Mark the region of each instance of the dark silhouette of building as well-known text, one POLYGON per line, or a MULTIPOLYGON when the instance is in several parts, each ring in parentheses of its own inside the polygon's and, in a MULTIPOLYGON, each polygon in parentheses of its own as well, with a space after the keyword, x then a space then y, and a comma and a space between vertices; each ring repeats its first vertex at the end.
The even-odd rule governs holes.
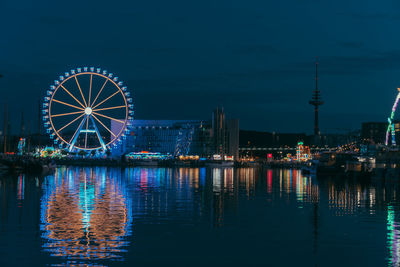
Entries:
POLYGON ((372 141, 377 144, 385 144, 386 132, 388 124, 387 122, 364 122, 366 123, 362 123, 361 132, 361 138, 364 139, 368 139, 372 141))
POLYGON ((237 119, 230 119, 226 121, 227 141, 227 147, 226 154, 234 156, 235 159, 238 159, 239 155, 239 120, 237 119))
POLYGON ((212 115, 212 136, 214 143, 214 149, 215 153, 220 154, 225 154, 226 150, 226 129, 225 116, 224 109, 222 108, 217 107, 214 111, 212 115))
POLYGON ((276 148, 288 146, 289 147, 296 147, 297 143, 301 140, 308 144, 310 137, 303 133, 286 133, 264 132, 254 131, 240 130, 240 147, 259 147, 259 148, 263 147, 276 148))
POLYGON ((239 119, 228 119, 227 121, 223 108, 217 107, 214 111, 212 117, 212 137, 214 145, 214 153, 222 155, 229 155, 238 158, 239 154, 239 119))

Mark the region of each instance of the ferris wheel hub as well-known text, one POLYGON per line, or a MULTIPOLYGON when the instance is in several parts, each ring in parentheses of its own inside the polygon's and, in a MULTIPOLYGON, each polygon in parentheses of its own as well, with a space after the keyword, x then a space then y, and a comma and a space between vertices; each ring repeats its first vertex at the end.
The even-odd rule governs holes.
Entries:
POLYGON ((86 115, 91 115, 92 113, 92 108, 88 107, 87 108, 86 107, 84 111, 86 115))

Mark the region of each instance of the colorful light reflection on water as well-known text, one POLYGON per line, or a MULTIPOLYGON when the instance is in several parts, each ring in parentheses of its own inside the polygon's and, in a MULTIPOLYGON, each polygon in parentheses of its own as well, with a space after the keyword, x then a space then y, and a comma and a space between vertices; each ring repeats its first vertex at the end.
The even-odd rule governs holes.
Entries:
POLYGON ((61 257, 70 260, 81 260, 118 259, 129 244, 125 238, 131 234, 132 220, 131 199, 128 194, 124 180, 121 176, 121 172, 115 171, 108 172, 100 169, 69 169, 61 168, 56 171, 55 175, 46 177, 43 183, 43 196, 41 200, 41 223, 42 237, 45 241, 42 248, 52 256, 61 257))
POLYGON ((307 266, 400 266, 400 220, 399 183, 385 184, 380 180, 359 180, 303 176, 299 170, 281 170, 242 168, 238 169, 228 168, 126 168, 58 168, 54 175, 41 178, 22 175, 0 178, 0 266, 28 265, 32 262, 37 265, 70 266, 104 266, 115 265, 158 266, 162 265, 191 266, 217 265, 242 266, 252 265, 307 266))

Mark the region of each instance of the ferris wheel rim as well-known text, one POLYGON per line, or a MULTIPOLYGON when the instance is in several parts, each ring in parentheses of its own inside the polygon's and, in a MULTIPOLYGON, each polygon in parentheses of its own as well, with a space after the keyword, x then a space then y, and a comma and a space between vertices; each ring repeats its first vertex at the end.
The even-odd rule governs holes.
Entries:
MULTIPOLYGON (((54 96, 60 87, 64 88, 63 87, 62 85, 70 79, 75 78, 80 75, 90 74, 91 75, 95 74, 96 75, 101 77, 105 79, 106 81, 104 84, 108 82, 109 81, 111 81, 118 90, 114 94, 118 93, 122 95, 125 105, 125 121, 123 127, 121 127, 121 131, 109 142, 105 144, 107 146, 114 142, 117 138, 118 139, 123 132, 126 125, 127 125, 127 121, 128 115, 129 110, 126 98, 121 88, 109 77, 105 75, 97 73, 91 72, 80 72, 82 73, 77 73, 70 76, 63 80, 56 88, 53 93, 49 102, 49 119, 53 129, 56 129, 51 119, 51 105, 50 103, 54 100, 54 96)), ((101 144, 100 146, 92 148, 86 148, 78 146, 74 146, 74 147, 85 150, 91 150, 100 149, 102 148, 101 144)), ((55 130, 56 135, 66 144, 70 144, 70 142, 66 141, 58 132, 61 130, 55 130)), ((92 105, 94 104, 101 92, 104 87, 103 85, 102 88, 99 92, 95 99, 92 103, 92 105)), ((97 107, 104 103, 104 99, 103 101, 96 105, 95 107, 97 107)), ((98 110, 93 107, 93 111, 94 111, 98 110)), ((80 91, 81 93, 81 88, 80 91)))
POLYGON ((71 71, 71 74, 64 78, 59 82, 55 80, 56 86, 54 88, 48 101, 48 123, 50 124, 55 136, 63 143, 66 145, 79 150, 84 150, 88 151, 102 149, 109 149, 111 145, 119 141, 121 137, 128 128, 131 119, 130 114, 133 113, 133 109, 129 103, 133 101, 128 101, 127 97, 129 96, 126 90, 126 87, 121 87, 122 83, 121 81, 117 84, 118 77, 113 78, 111 73, 107 76, 104 74, 107 72, 103 70, 103 74, 99 73, 101 69, 97 67, 97 72, 95 72, 93 66, 90 71, 79 72, 71 71), (81 131, 81 127, 84 123, 88 123, 90 118, 96 130, 96 134, 100 143, 100 146, 86 147, 87 137, 87 131, 85 135, 85 147, 75 144, 72 140, 80 135, 81 131), (85 105, 84 105, 71 93, 63 86, 67 81, 74 78, 75 79, 85 105), (90 86, 89 90, 88 103, 84 97, 77 78, 77 77, 84 75, 90 75, 90 86), (93 75, 103 78, 105 80, 102 87, 92 102, 90 103, 93 75), (52 114, 52 106, 53 102, 57 103, 57 102, 74 108, 80 111, 61 114, 52 114), (74 122, 81 119, 82 118, 76 131, 69 142, 59 133, 65 128, 74 122), (78 105, 74 105, 63 102, 53 98, 61 87, 78 103, 78 105), (122 124, 118 134, 115 134, 99 120, 96 116, 100 116, 105 117, 111 121, 116 121, 122 124), (116 92, 106 99, 98 103, 96 101, 106 85, 110 81, 117 90, 116 92), (79 115, 66 125, 56 128, 52 118, 65 115, 79 115), (124 117, 122 120, 109 117, 99 113, 98 112, 117 108, 124 109, 124 117), (122 95, 123 105, 112 107, 103 108, 100 106, 113 96, 118 94, 122 95), (96 119, 111 134, 109 142, 104 142, 103 138, 100 136, 94 119, 96 119), (90 109, 90 115, 86 113, 88 108, 90 109))

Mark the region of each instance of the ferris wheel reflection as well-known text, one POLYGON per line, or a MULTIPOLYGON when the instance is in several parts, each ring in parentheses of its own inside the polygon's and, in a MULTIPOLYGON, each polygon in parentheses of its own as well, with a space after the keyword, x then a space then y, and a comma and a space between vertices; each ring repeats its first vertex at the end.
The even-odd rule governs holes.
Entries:
POLYGON ((57 170, 54 176, 46 176, 43 186, 43 196, 41 202, 41 223, 42 237, 44 241, 42 246, 44 250, 53 256, 71 260, 87 260, 122 259, 122 255, 129 243, 126 239, 131 235, 132 215, 131 202, 121 178, 121 173, 117 171, 110 171, 104 168, 88 169, 67 169, 63 168, 57 170))

